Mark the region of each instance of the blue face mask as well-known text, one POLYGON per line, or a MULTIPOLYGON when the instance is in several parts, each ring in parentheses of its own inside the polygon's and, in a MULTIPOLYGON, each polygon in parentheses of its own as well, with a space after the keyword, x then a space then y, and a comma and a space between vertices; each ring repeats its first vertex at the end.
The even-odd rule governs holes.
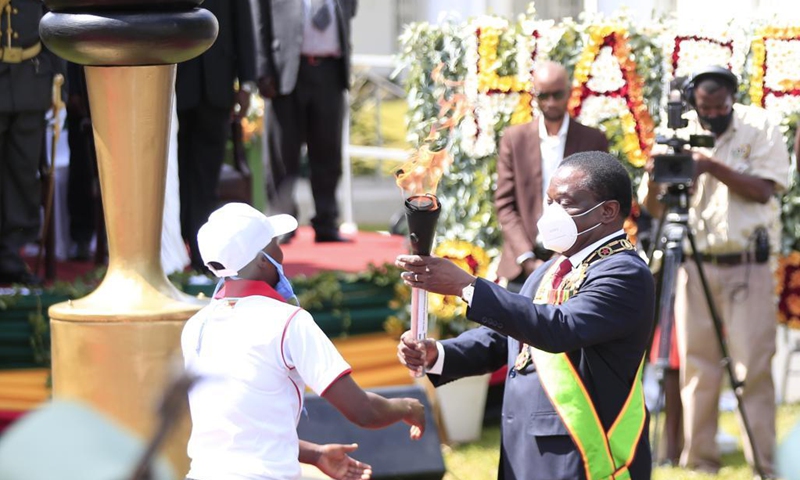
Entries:
POLYGON ((262 251, 262 253, 268 261, 274 265, 278 273, 279 278, 275 290, 290 303, 299 306, 299 302, 288 279, 285 275, 282 265, 275 260, 269 255, 262 251))

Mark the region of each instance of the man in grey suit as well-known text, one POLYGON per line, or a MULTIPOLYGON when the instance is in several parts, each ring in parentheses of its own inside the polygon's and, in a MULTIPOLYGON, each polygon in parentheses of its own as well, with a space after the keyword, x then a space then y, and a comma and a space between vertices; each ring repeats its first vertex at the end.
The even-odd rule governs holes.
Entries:
POLYGON ((294 188, 300 169, 300 153, 303 142, 307 145, 311 185, 314 198, 315 214, 311 221, 317 242, 338 242, 349 241, 338 233, 338 209, 335 195, 338 182, 341 176, 343 115, 346 107, 344 93, 349 86, 350 42, 351 21, 357 10, 357 0, 259 0, 262 50, 259 60, 259 89, 264 97, 271 99, 269 142, 272 180, 269 191, 274 210, 297 215, 293 198, 294 188))
POLYGON ((18 251, 25 245, 37 239, 40 227, 41 187, 39 173, 45 130, 45 113, 52 105, 52 90, 54 73, 64 72, 64 65, 61 60, 46 49, 39 39, 38 26, 44 11, 40 1, 34 0, 0 0, 0 32, 2 36, 0 43, 0 283, 14 283, 35 284, 41 281, 29 271, 18 251))

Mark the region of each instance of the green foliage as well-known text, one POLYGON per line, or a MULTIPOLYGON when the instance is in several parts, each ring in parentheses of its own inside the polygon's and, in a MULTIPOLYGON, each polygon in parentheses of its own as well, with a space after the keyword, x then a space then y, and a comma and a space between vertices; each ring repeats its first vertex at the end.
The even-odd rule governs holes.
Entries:
MULTIPOLYGON (((414 145, 422 145, 439 113, 438 101, 462 92, 462 82, 467 73, 463 59, 464 45, 462 27, 452 23, 436 26, 424 23, 413 23, 407 27, 401 38, 401 63, 407 67, 408 74, 406 83, 408 106, 408 141, 414 145), (431 72, 441 65, 444 82, 436 83, 431 77, 431 72)), ((437 237, 439 241, 449 239, 467 240, 486 249, 497 249, 501 238, 492 202, 495 179, 495 159, 491 157, 481 158, 470 157, 461 148, 459 129, 453 129, 449 136, 445 135, 431 149, 448 148, 454 160, 449 170, 441 180, 437 192, 444 214, 440 217, 437 227, 437 237)), ((510 34, 501 36, 501 45, 506 45, 506 52, 499 55, 502 71, 513 72, 516 68, 516 61, 513 55, 514 49, 509 46, 514 37, 510 34)), ((508 122, 508 118, 498 123, 498 133, 508 122)))
POLYGON ((14 286, 0 295, 0 311, 15 309, 27 314, 27 320, 30 327, 29 345, 33 354, 33 360, 37 365, 50 366, 49 317, 47 313, 48 308, 55 303, 83 297, 93 290, 106 271, 104 267, 78 278, 72 282, 57 281, 48 287, 32 289, 21 286, 14 286))
POLYGON ((586 38, 579 29, 579 25, 571 18, 566 18, 561 25, 564 31, 559 40, 547 54, 549 59, 563 65, 566 69, 570 78, 573 78, 573 74, 577 63, 580 58, 580 53, 585 48, 586 38))
MULTIPOLYGON (((800 177, 797 171, 797 159, 795 158, 792 164, 789 188, 781 196, 781 212, 782 230, 781 249, 783 254, 800 250, 800 177)), ((800 111, 784 118, 781 124, 781 130, 784 135, 790 155, 794 152, 796 132, 800 118, 800 111)))

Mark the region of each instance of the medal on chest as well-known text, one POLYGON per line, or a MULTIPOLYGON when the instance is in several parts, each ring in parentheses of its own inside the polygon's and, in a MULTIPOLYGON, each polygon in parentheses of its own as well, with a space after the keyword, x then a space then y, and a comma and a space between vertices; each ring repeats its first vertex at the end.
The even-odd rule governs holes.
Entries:
POLYGON ((530 348, 528 345, 523 344, 522 349, 516 358, 514 366, 514 370, 518 372, 524 370, 532 362, 532 358, 530 348))

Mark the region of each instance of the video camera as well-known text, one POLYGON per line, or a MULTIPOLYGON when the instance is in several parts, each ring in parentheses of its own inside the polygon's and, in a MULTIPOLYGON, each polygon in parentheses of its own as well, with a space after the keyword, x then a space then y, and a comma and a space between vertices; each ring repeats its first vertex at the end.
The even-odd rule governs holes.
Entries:
MULTIPOLYGON (((710 148, 714 146, 714 137, 707 135, 690 135, 689 140, 678 137, 673 133, 672 137, 657 136, 656 142, 670 147, 670 154, 654 155, 653 181, 674 186, 680 185, 687 187, 692 183, 694 176, 694 161, 690 153, 684 153, 684 149, 687 145, 691 147, 705 147, 710 148)), ((682 117, 687 108, 679 90, 673 89, 670 94, 667 111, 668 128, 674 131, 686 127, 689 122, 682 117)))

